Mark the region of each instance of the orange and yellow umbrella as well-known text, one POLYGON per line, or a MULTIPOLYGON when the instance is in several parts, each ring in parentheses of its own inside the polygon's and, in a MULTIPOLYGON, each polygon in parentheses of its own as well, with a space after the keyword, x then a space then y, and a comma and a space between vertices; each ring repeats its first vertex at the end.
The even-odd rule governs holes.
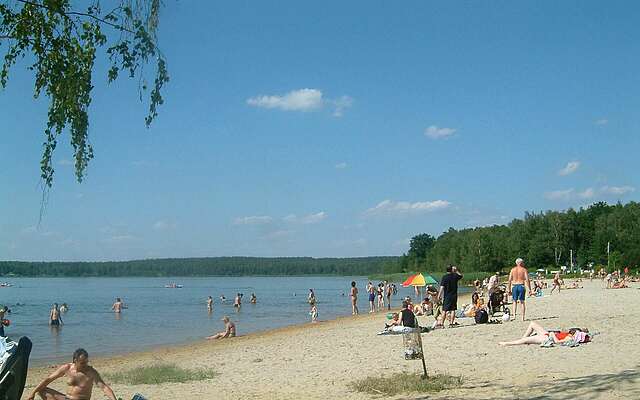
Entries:
POLYGON ((426 284, 424 276, 420 273, 408 277, 402 285, 403 287, 414 286, 426 286, 426 284))
POLYGON ((437 281, 431 276, 427 274, 426 278, 422 273, 418 273, 410 276, 404 281, 402 285, 403 287, 414 286, 418 286, 420 287, 425 286, 428 284, 437 284, 437 281))

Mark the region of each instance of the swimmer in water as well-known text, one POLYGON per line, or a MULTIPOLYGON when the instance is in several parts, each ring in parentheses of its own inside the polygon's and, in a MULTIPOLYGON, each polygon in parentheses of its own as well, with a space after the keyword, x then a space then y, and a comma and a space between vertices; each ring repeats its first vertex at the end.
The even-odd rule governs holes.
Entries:
POLYGON ((63 324, 63 322, 61 318, 57 303, 54 303, 50 311, 50 315, 49 324, 51 326, 59 326, 63 324))
POLYGON ((112 310, 116 313, 121 313, 123 308, 125 308, 124 304, 121 299, 122 298, 117 297, 116 300, 112 306, 112 310))

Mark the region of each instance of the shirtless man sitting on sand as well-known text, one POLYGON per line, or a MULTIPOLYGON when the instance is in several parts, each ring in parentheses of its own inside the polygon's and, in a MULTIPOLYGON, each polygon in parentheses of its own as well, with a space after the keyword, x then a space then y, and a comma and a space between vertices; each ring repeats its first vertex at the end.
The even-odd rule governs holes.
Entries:
POLYGON ((222 320, 225 324, 225 331, 217 333, 217 334, 210 336, 209 336, 205 339, 220 339, 234 337, 236 336, 236 328, 234 323, 230 321, 230 320, 228 316, 223 316, 222 320))
POLYGON ((525 321, 525 282, 531 296, 532 293, 531 286, 527 270, 524 265, 524 261, 521 257, 516 260, 516 266, 511 269, 508 281, 508 291, 512 296, 514 304, 514 319, 516 319, 517 314, 518 304, 521 304, 522 308, 522 320, 525 321))
POLYGON ((35 387, 31 394, 27 398, 27 400, 34 400, 36 393, 44 400, 90 400, 94 383, 100 388, 109 399, 116 400, 116 396, 112 390, 102 379, 98 372, 88 364, 88 354, 86 350, 79 348, 73 354, 73 362, 64 364, 35 387), (48 385, 64 376, 68 377, 68 387, 66 395, 48 387, 48 385))

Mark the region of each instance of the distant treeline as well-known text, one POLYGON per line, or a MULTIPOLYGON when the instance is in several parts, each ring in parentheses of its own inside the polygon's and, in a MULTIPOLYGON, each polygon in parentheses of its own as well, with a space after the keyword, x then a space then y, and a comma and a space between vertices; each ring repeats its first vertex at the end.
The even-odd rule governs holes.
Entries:
POLYGON ((233 276, 266 275, 369 275, 393 269, 400 257, 324 258, 299 257, 275 258, 241 257, 215 257, 213 258, 191 258, 139 260, 118 262, 34 262, 0 261, 0 275, 9 275, 33 277, 42 276, 67 277, 122 277, 133 276, 152 277, 175 276, 233 276))
POLYGON ((602 201, 585 208, 571 209, 563 212, 553 211, 538 213, 525 213, 524 219, 514 219, 510 224, 459 230, 451 228, 436 238, 428 234, 418 235, 412 238, 409 251, 399 262, 398 271, 417 271, 442 272, 448 264, 459 265, 463 271, 483 271, 490 272, 505 269, 513 264, 516 257, 522 257, 530 268, 556 268, 570 265, 573 255, 573 265, 585 268, 589 265, 609 267, 615 269, 627 266, 636 270, 640 262, 640 203, 632 202, 625 204, 608 205, 602 201))

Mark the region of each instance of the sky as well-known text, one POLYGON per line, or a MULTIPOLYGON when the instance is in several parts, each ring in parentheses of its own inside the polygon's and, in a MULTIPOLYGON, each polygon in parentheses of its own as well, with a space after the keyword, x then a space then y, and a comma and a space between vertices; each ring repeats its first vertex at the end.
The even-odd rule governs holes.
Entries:
POLYGON ((361 1, 193 2, 166 0, 160 18, 159 45, 167 59, 171 80, 164 91, 165 102, 150 130, 145 128, 146 105, 139 100, 136 81, 123 78, 108 86, 104 59, 97 60, 90 117, 90 139, 96 153, 81 184, 75 181, 68 134, 61 136, 54 158, 55 178, 44 215, 40 220, 42 192, 39 169, 48 98, 33 99, 33 77, 20 62, 11 71, 9 85, 0 94, 0 260, 50 261, 119 260, 174 257, 253 256, 349 257, 406 253, 410 238, 423 232, 437 236, 447 230, 507 223, 529 211, 563 210, 599 202, 639 201, 640 195, 636 152, 640 149, 640 51, 639 3, 579 1, 405 2, 361 1))

